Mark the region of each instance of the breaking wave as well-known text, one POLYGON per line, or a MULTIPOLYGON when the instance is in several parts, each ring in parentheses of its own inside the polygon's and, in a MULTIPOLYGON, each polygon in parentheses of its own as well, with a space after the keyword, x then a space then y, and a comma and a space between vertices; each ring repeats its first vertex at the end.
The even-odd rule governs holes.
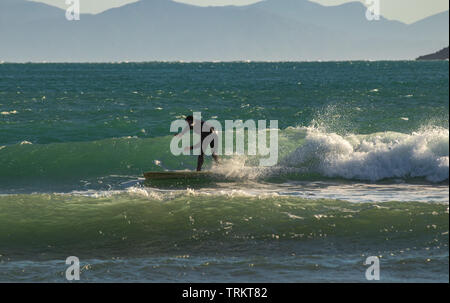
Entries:
POLYGON ((332 133, 326 133, 314 128, 301 129, 305 132, 304 142, 280 162, 282 166, 293 168, 302 168, 311 173, 316 173, 328 177, 338 177, 349 179, 376 181, 389 178, 424 178, 431 182, 441 182, 449 179, 449 129, 435 128, 430 128, 407 134, 392 132, 377 133, 368 135, 349 135, 345 136, 332 133))
MULTIPOLYGON (((285 179, 300 180, 334 178, 367 181, 377 181, 385 179, 399 179, 406 180, 418 178, 431 182, 444 182, 449 179, 449 130, 437 127, 425 128, 409 134, 394 132, 387 132, 368 134, 351 134, 345 135, 327 132, 319 128, 303 127, 281 130, 279 136, 279 160, 277 166, 267 168, 259 167, 255 157, 240 156, 224 157, 220 166, 212 168, 214 172, 226 178, 257 179, 265 179, 283 175, 285 179)), ((98 141, 45 144, 21 144, 2 146, 0 150, 0 180, 4 185, 11 184, 22 185, 28 182, 43 182, 48 179, 49 184, 82 182, 89 183, 94 179, 114 175, 124 175, 138 177, 145 171, 179 170, 194 169, 196 165, 196 157, 190 156, 174 157, 169 150, 171 136, 152 138, 127 138, 107 139, 98 141)), ((207 162, 204 167, 208 169, 211 164, 207 162)))

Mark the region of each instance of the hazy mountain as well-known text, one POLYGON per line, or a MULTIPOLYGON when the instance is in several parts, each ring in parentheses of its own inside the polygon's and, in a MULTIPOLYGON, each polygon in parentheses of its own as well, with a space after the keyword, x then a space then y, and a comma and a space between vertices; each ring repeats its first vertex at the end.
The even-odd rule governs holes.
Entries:
POLYGON ((422 38, 426 37, 431 40, 439 40, 445 37, 448 42, 449 32, 449 13, 450 12, 446 11, 419 21, 408 26, 410 31, 416 35, 422 38))
POLYGON ((317 3, 301 0, 268 0, 257 3, 253 6, 278 15, 284 17, 303 22, 313 24, 321 24, 329 28, 347 33, 356 34, 374 34, 378 35, 381 33, 386 35, 388 30, 400 31, 405 26, 403 23, 395 21, 388 21, 381 17, 381 20, 376 22, 369 22, 366 18, 366 7, 359 2, 353 2, 347 3, 337 6, 333 6, 325 7, 317 3))
POLYGON ((7 31, 12 31, 9 33, 13 34, 16 26, 40 20, 56 19, 65 20, 65 14, 60 12, 62 10, 42 3, 30 2, 23 0, 0 0, 0 30, 7 31))
POLYGON ((431 17, 410 25, 384 19, 370 22, 365 19, 365 6, 356 2, 333 7, 326 7, 304 0, 268 0, 244 7, 197 7, 165 0, 145 0, 109 10, 97 15, 82 15, 80 21, 67 21, 63 10, 43 4, 18 0, 0 0, 0 61, 120 61, 183 60, 187 61, 224 60, 296 60, 413 59, 424 53, 428 53, 448 45, 448 12, 431 17))

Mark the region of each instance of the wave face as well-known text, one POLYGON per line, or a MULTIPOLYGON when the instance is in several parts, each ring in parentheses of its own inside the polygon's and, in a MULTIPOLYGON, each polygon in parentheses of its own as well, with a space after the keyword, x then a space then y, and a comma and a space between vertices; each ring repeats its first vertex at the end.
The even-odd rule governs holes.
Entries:
MULTIPOLYGON (((327 133, 317 128, 289 128, 280 132, 279 148, 280 152, 279 165, 269 168, 259 168, 254 158, 243 156, 225 157, 222 167, 213 168, 217 175, 224 178, 268 180, 275 177, 296 180, 336 178, 351 180, 372 181, 395 179, 409 180, 418 178, 435 183, 449 181, 449 130, 435 127, 407 134, 393 132, 377 133, 365 135, 327 133)), ((171 136, 157 138, 130 138, 112 139, 90 142, 56 143, 43 145, 23 144, 3 147, 0 151, 0 179, 2 183, 11 187, 29 184, 64 184, 71 190, 80 189, 82 185, 103 186, 102 180, 110 176, 127 176, 137 178, 145 171, 152 171, 194 169, 197 157, 191 156, 174 157, 168 152, 171 136)), ((118 184, 109 184, 114 187, 118 184)))
POLYGON ((125 255, 142 256, 157 256, 167 254, 214 254, 219 247, 235 255, 250 249, 252 253, 257 253, 258 247, 284 245, 294 250, 301 247, 305 254, 324 249, 319 246, 327 241, 326 249, 343 251, 394 250, 403 248, 448 247, 448 205, 406 202, 367 203, 362 204, 323 199, 316 200, 268 195, 250 195, 243 193, 213 193, 207 194, 191 190, 175 192, 164 192, 135 187, 123 192, 18 195, 0 196, 0 247, 3 257, 18 260, 22 258, 47 259, 58 258, 70 253, 84 257, 125 255), (352 246, 351 242, 358 243, 358 247, 352 246))

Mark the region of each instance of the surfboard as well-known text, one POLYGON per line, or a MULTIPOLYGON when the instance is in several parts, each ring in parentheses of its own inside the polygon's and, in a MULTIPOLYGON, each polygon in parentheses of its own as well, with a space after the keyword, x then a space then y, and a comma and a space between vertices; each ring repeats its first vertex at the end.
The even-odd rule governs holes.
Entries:
POLYGON ((209 172, 183 171, 171 171, 169 172, 148 172, 144 173, 144 177, 148 180, 156 180, 177 179, 193 179, 209 177, 213 174, 209 172))

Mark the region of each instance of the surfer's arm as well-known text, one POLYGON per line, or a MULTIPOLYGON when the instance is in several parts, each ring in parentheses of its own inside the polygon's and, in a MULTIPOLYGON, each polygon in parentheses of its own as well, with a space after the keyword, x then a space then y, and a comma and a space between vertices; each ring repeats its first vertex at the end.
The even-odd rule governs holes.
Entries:
POLYGON ((200 147, 201 146, 201 142, 198 143, 192 146, 184 148, 186 149, 184 150, 192 150, 200 147))

